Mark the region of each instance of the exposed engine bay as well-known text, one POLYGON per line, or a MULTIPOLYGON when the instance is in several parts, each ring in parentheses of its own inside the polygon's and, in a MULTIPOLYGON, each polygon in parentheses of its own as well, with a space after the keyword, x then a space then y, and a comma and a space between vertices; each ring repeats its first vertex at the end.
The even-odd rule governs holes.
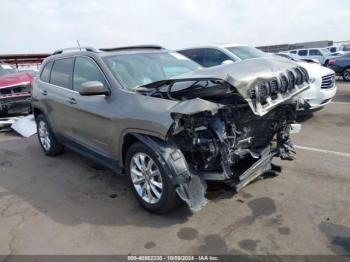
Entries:
POLYGON ((206 201, 204 195, 200 196, 206 189, 205 181, 224 181, 229 183, 239 190, 261 174, 271 171, 280 171, 278 167, 271 163, 273 157, 279 157, 283 160, 292 160, 294 151, 290 138, 290 130, 296 123, 296 111, 297 103, 290 98, 308 88, 308 75, 305 69, 297 67, 258 74, 247 72, 243 75, 242 67, 232 73, 232 64, 226 68, 220 68, 221 76, 209 77, 198 74, 178 79, 171 79, 152 83, 137 90, 144 95, 179 101, 179 104, 172 108, 171 115, 174 121, 168 135, 168 140, 175 144, 182 153, 188 167, 189 178, 187 182, 180 184, 177 191, 181 198, 186 201, 193 210, 198 210, 206 201), (200 191, 197 187, 203 187, 200 191))
POLYGON ((235 170, 236 166, 242 159, 247 158, 259 159, 263 150, 272 146, 271 141, 276 138, 275 148, 271 148, 274 156, 278 156, 284 159, 292 160, 292 147, 289 138, 289 132, 290 124, 294 123, 295 119, 295 104, 281 105, 280 107, 263 117, 257 117, 244 107, 240 107, 228 106, 221 109, 214 115, 206 112, 188 116, 175 116, 176 124, 172 138, 184 153, 187 161, 190 163, 192 169, 197 172, 216 171, 222 171, 225 178, 237 178, 235 170))

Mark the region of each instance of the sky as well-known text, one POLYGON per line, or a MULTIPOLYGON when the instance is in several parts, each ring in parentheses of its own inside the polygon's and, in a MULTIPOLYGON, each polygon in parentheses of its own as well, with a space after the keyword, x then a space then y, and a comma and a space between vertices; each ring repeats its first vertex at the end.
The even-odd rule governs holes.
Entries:
POLYGON ((107 47, 115 47, 128 45, 155 44, 174 49, 207 44, 228 43, 240 43, 256 46, 322 40, 350 40, 350 0, 193 0, 50 0, 0 0, 0 54, 42 52, 52 52, 57 49, 75 46, 77 38, 82 46, 107 47))

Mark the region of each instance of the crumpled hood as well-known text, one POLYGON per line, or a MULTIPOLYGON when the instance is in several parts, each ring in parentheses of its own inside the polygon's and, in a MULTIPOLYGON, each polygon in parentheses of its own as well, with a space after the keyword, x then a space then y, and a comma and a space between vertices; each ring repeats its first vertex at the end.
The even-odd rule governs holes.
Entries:
POLYGON ((255 114, 260 116, 264 115, 279 104, 280 104, 290 99, 296 95, 309 88, 307 71, 295 62, 283 58, 275 57, 265 57, 263 58, 257 58, 234 63, 217 66, 198 70, 172 78, 172 79, 209 78, 221 79, 235 87, 240 94, 248 103, 255 114), (263 104, 258 101, 259 92, 258 83, 267 83, 267 88, 271 89, 270 85, 272 80, 276 80, 279 90, 281 90, 282 82, 284 76, 288 83, 289 87, 287 92, 278 92, 273 100, 271 96, 267 98, 266 103, 263 104), (289 78, 291 72, 294 76, 294 81, 299 73, 301 73, 304 80, 301 84, 295 84, 293 80, 289 78), (257 98, 253 98, 251 94, 252 89, 256 94, 257 98))
POLYGON ((31 74, 27 73, 14 73, 16 74, 12 74, 1 76, 0 79, 0 89, 3 88, 5 88, 11 86, 22 84, 29 83, 33 80, 33 76, 31 74))

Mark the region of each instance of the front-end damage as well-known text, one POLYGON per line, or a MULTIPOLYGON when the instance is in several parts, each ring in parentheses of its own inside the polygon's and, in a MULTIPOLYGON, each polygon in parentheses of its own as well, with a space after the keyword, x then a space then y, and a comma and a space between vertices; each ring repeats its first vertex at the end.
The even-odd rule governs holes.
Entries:
POLYGON ((292 160, 293 147, 289 135, 291 127, 295 124, 296 103, 291 98, 308 88, 308 76, 306 70, 293 63, 265 58, 218 67, 197 72, 179 79, 172 79, 151 83, 138 91, 145 95, 179 101, 169 112, 173 120, 173 124, 168 133, 166 141, 158 141, 158 152, 177 186, 177 193, 188 204, 192 210, 199 210, 205 203, 206 181, 220 181, 231 184, 238 191, 258 176, 274 169, 272 162, 272 157, 279 157, 285 160, 292 160))

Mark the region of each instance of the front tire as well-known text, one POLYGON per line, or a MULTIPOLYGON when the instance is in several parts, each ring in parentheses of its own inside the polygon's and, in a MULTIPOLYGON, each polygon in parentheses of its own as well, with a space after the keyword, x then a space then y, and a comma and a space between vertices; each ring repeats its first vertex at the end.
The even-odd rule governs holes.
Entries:
POLYGON ((37 127, 37 133, 39 142, 44 152, 47 156, 55 156, 61 154, 64 150, 64 146, 58 142, 54 135, 53 134, 44 115, 40 114, 36 119, 37 127))
POLYGON ((345 68, 342 74, 343 80, 347 82, 350 82, 350 67, 346 68, 345 68))
POLYGON ((165 172, 155 153, 149 147, 139 142, 135 142, 129 149, 126 156, 126 163, 125 161, 126 172, 130 186, 135 196, 141 205, 147 210, 153 213, 165 213, 175 208, 179 202, 179 198, 176 192, 175 187, 171 180, 165 172))

